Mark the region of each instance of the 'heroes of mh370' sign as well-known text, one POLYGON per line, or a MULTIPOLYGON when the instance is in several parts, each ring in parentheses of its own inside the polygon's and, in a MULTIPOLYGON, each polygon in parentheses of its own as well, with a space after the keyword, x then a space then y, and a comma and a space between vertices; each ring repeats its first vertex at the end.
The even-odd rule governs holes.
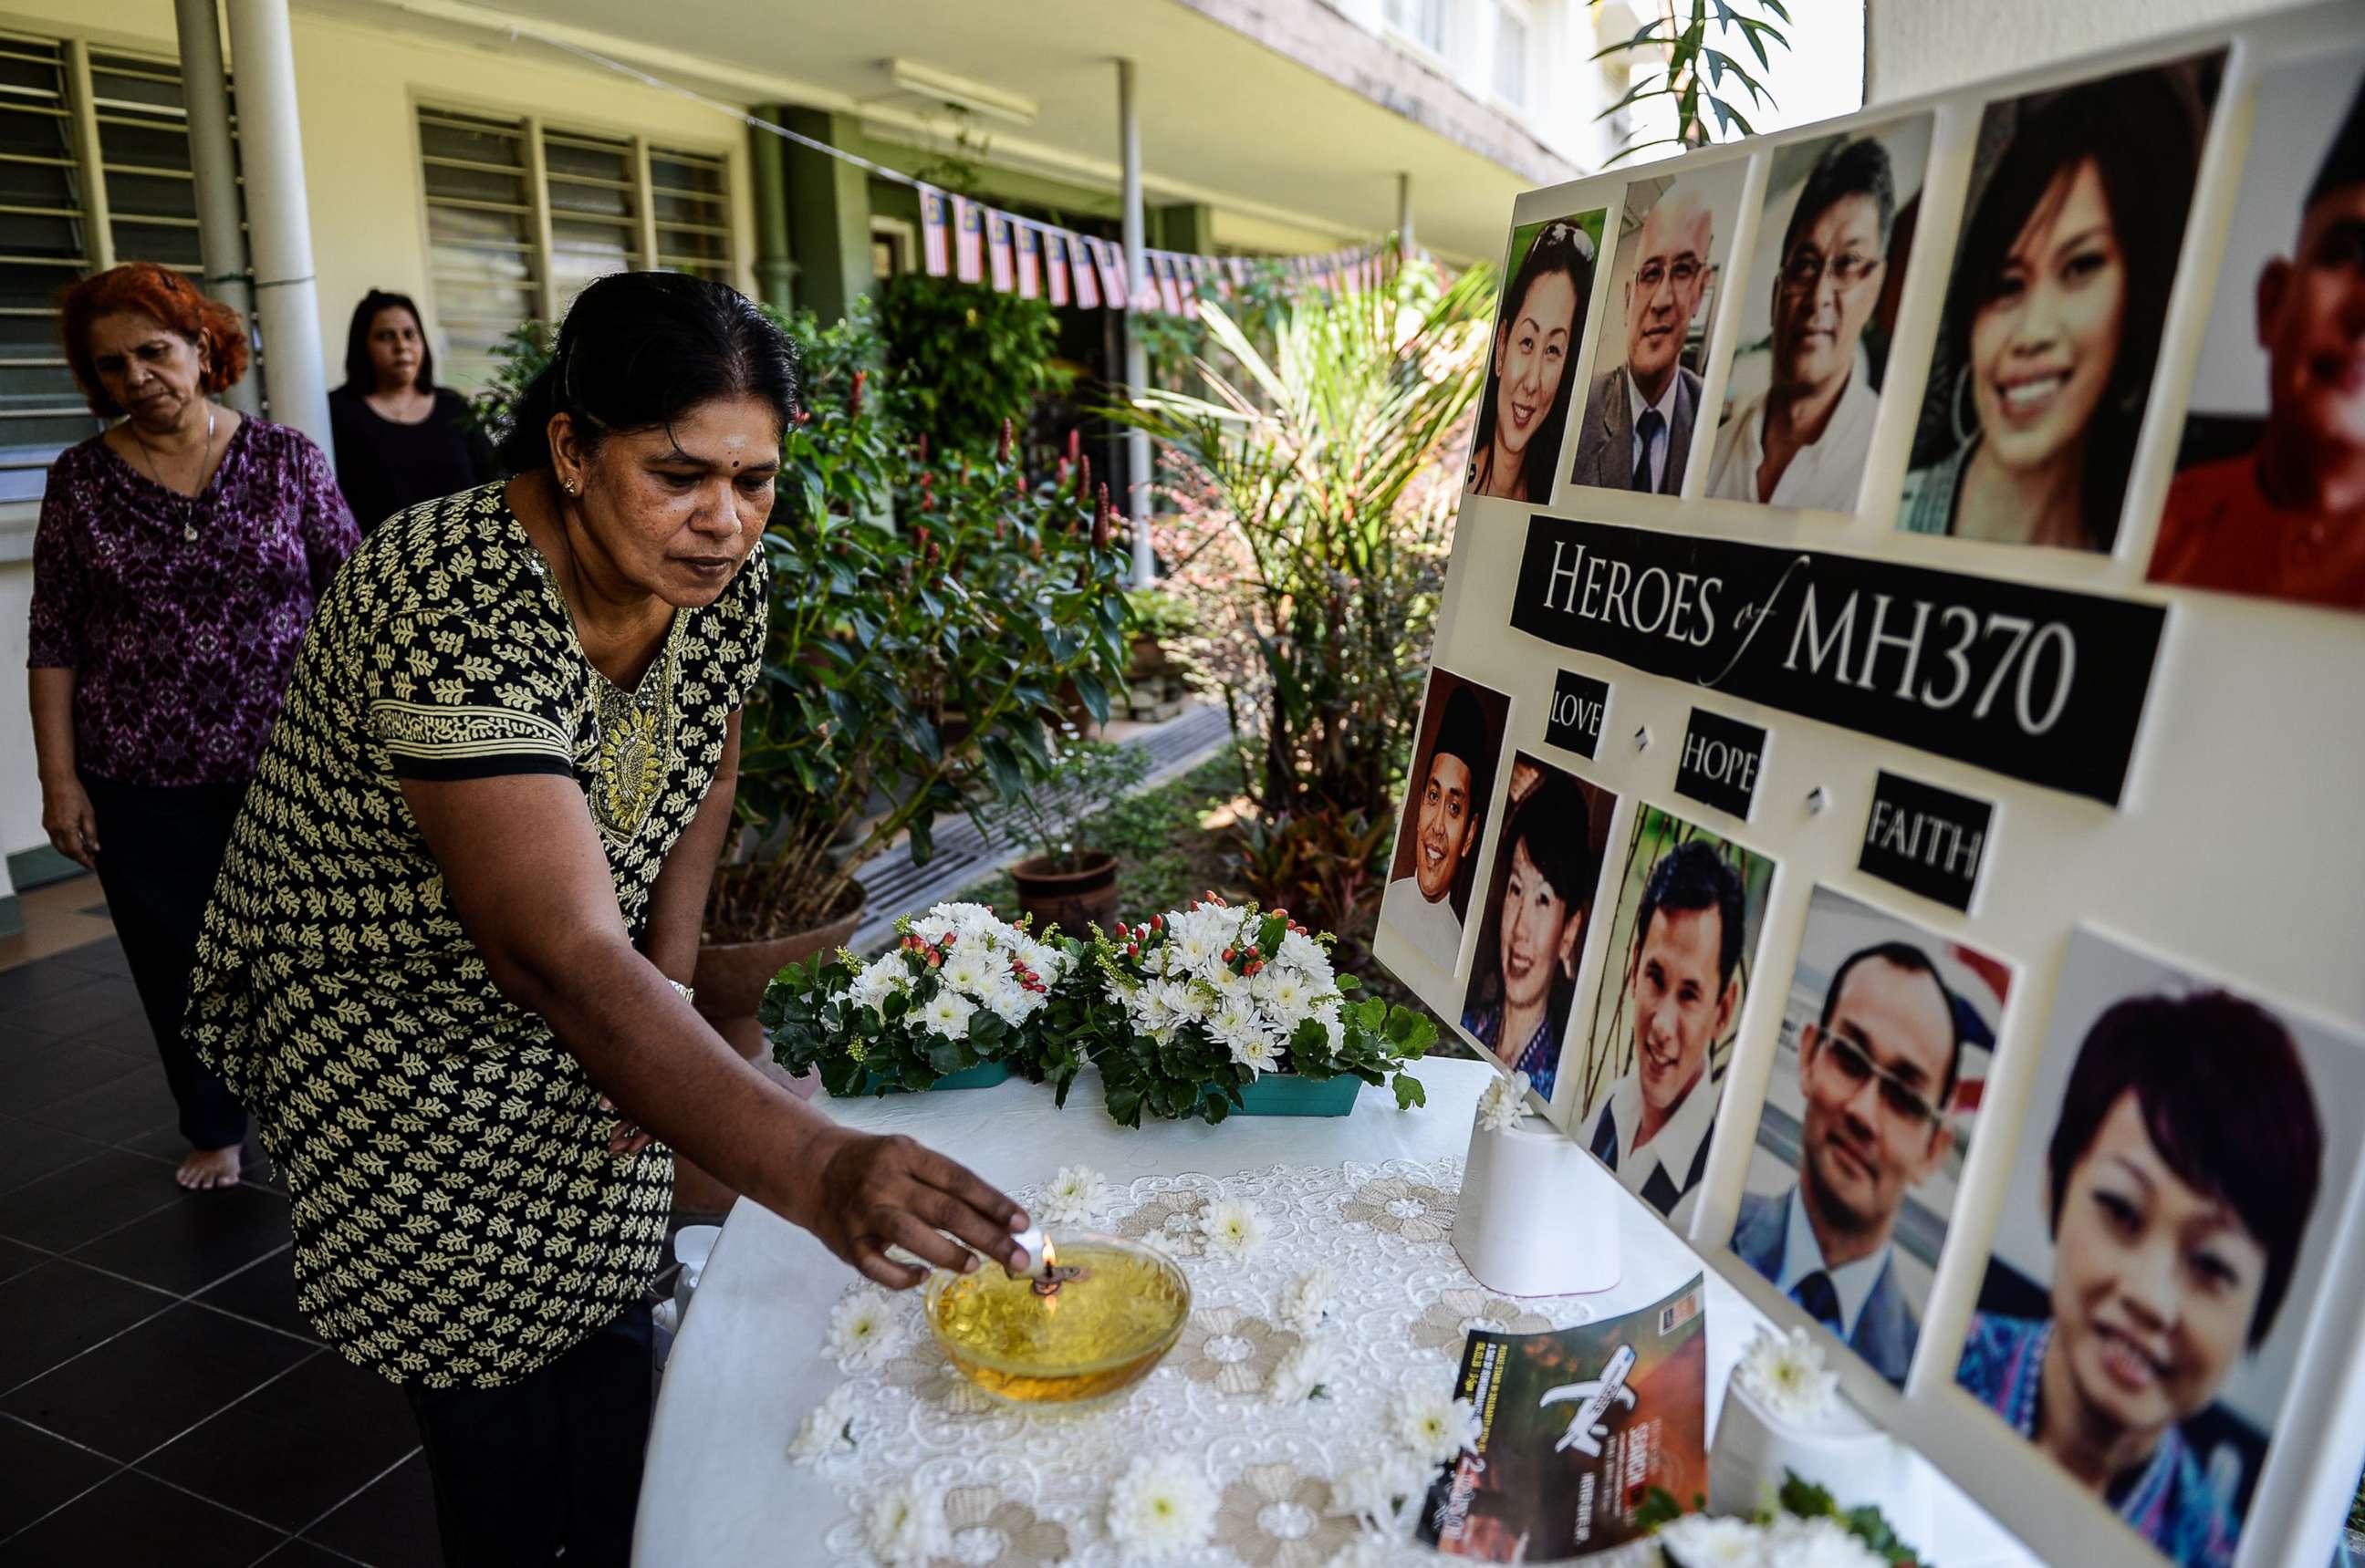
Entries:
POLYGON ((2115 805, 2124 782, 2164 618, 2162 607, 1819 552, 1773 547, 1535 515, 1530 522, 1510 617, 1513 627, 1564 647, 2115 805))

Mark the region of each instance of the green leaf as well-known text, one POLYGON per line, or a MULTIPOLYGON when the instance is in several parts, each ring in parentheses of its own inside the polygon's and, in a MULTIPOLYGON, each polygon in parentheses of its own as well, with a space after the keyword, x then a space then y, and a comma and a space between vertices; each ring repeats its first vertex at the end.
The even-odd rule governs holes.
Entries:
POLYGON ((1407 1073, 1399 1073, 1393 1079, 1393 1089, 1399 1110, 1407 1110, 1427 1104, 1425 1085, 1418 1079, 1407 1073))
POLYGON ((1070 676, 1080 698, 1096 723, 1104 724, 1109 721, 1110 704, 1106 687, 1089 671, 1079 669, 1070 676))

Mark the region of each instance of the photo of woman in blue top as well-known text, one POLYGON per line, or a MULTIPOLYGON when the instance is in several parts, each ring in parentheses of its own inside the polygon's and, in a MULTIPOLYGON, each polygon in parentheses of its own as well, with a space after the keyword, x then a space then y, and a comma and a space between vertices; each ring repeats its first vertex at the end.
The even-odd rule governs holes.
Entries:
MULTIPOLYGON (((2055 1256, 2047 1316, 1983 1310, 1975 1316, 1956 1380, 2174 1562, 2195 1568, 2230 1568, 2241 1528, 2237 1485, 2195 1430, 2221 1402, 2229 1374, 2264 1343, 2292 1287, 2303 1239, 2324 1180, 2325 1137, 2308 1072, 2288 1028, 2259 1006, 2216 990, 2183 995, 2143 994, 2118 1001, 2102 1012, 2081 1041, 2045 1156, 2046 1202, 2055 1256)), ((2001 1261, 1991 1267, 1982 1306, 1993 1307, 2001 1261)))
POLYGON ((1549 1102, 1574 998, 1585 932, 1601 868, 1601 846, 1596 835, 1597 817, 1604 837, 1615 799, 1525 755, 1516 756, 1508 792, 1510 812, 1496 852, 1462 1025, 1508 1071, 1525 1071, 1534 1091, 1549 1102))

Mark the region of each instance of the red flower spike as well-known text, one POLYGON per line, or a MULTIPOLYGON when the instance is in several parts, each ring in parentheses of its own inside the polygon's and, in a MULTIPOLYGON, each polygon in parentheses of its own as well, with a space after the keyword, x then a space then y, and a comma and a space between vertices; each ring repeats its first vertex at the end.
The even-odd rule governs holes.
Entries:
POLYGON ((1093 531, 1093 544, 1095 551, 1105 551, 1109 546, 1113 532, 1113 511, 1105 484, 1099 490, 1099 506, 1093 531))
POLYGON ((916 451, 917 460, 925 465, 928 460, 930 446, 929 436, 924 431, 918 438, 916 451))
POLYGON ((1076 494, 1080 499, 1093 491, 1092 465, 1090 458, 1086 455, 1080 458, 1078 464, 1078 476, 1076 494))
POLYGON ((1078 460, 1081 453, 1081 428, 1071 428, 1068 434, 1066 448, 1066 461, 1071 465, 1078 460))
POLYGON ((936 509, 936 499, 932 493, 924 492, 921 500, 921 509, 924 512, 932 511, 936 509))
POLYGON ((861 415, 867 379, 867 370, 858 370, 853 375, 848 401, 849 415, 857 418, 861 415))
POLYGON ((1009 463, 1012 454, 1013 440, 1013 425, 1011 420, 1006 417, 1002 420, 997 449, 997 463, 1009 463))

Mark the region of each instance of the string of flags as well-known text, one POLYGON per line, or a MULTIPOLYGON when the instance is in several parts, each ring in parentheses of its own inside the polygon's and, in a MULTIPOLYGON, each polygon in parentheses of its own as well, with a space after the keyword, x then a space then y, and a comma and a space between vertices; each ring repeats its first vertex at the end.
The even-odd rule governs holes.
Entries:
POLYGON ((1278 263, 1286 278, 1302 286, 1328 288, 1377 286, 1390 247, 1378 240, 1322 254, 1265 258, 1198 254, 1144 248, 1144 277, 1138 289, 1129 289, 1125 249, 1116 242, 1035 220, 924 184, 919 184, 925 272, 1063 307, 1193 315, 1199 295, 1227 300, 1262 266, 1278 263))
POLYGON ((520 21, 508 27, 510 39, 527 38, 657 90, 681 96, 741 122, 750 129, 861 169, 869 175, 915 188, 921 199, 925 271, 1060 306, 1182 315, 1193 314, 1201 293, 1227 300, 1264 267, 1278 266, 1288 285, 1308 288, 1378 287, 1384 275, 1393 243, 1378 239, 1318 255, 1214 256, 1146 248, 1143 286, 1129 292, 1125 251, 1119 243, 1020 217, 940 188, 685 86, 520 21))

